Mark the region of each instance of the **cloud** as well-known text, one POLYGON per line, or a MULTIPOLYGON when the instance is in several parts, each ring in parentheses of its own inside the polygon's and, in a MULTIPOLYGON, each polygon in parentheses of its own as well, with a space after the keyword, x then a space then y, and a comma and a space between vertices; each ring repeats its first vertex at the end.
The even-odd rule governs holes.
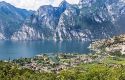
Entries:
POLYGON ((30 10, 31 9, 32 10, 36 10, 37 9, 42 5, 49 5, 50 3, 50 1, 48 0, 0 0, 1 1, 5 1, 12 4, 13 5, 20 8, 24 8, 30 10))
POLYGON ((72 4, 78 4, 79 2, 79 0, 68 0, 66 1, 72 4))
MULTIPOLYGON (((52 5, 54 6, 58 6, 63 0, 54 0, 52 5)), ((74 4, 78 4, 79 0, 65 0, 69 3, 74 4)))
MULTIPOLYGON (((31 10, 37 10, 40 6, 45 5, 50 5, 50 4, 54 6, 58 6, 60 4, 62 0, 0 0, 1 1, 5 1, 12 4, 13 5, 17 7, 26 9, 31 10)), ((78 3, 79 0, 68 0, 66 1, 72 4, 78 3)))

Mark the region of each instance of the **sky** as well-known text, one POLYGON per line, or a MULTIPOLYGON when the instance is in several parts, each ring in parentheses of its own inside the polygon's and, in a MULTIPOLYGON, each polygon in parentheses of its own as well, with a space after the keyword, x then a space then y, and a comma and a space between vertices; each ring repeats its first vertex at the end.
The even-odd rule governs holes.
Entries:
MULTIPOLYGON (((45 5, 50 5, 50 4, 56 7, 60 4, 62 0, 0 0, 0 1, 4 1, 10 3, 15 6, 19 8, 23 8, 29 10, 37 10, 40 6, 45 5)), ((72 4, 78 4, 79 0, 65 0, 68 2, 72 4)))

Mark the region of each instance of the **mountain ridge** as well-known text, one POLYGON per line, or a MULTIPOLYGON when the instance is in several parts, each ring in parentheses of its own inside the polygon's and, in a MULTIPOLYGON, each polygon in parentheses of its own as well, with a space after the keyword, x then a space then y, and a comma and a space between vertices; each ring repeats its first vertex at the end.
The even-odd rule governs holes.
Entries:
POLYGON ((31 13, 30 12, 24 9, 17 8, 10 4, 3 1, 1 2, 0 3, 0 31, 1 35, 0 39, 10 39, 11 35, 19 29, 23 23, 27 16, 28 17, 31 13))
POLYGON ((74 5, 67 3, 69 2, 63 1, 58 7, 54 7, 50 5, 41 6, 39 9, 30 16, 23 21, 25 22, 20 25, 23 25, 9 37, 10 40, 46 40, 44 39, 51 40, 72 40, 76 39, 77 40, 88 41, 96 39, 109 38, 115 35, 117 35, 121 34, 125 32, 124 26, 125 12, 125 3, 121 0, 80 0, 79 4, 74 4, 74 5))

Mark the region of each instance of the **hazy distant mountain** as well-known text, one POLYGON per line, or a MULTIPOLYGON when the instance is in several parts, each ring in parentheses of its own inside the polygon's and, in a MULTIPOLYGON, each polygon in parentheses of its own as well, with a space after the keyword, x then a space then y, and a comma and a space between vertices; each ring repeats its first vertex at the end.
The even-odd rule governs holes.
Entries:
POLYGON ((0 39, 6 39, 4 38, 9 39, 10 39, 10 38, 14 32, 18 31, 18 29, 22 26, 22 22, 23 24, 24 22, 26 18, 26 17, 30 16, 31 13, 29 13, 31 12, 24 9, 20 9, 15 7, 10 4, 3 1, 4 2, 0 2, 0 39))
MULTIPOLYGON (((41 6, 37 11, 28 18, 25 21, 20 28, 16 26, 17 27, 16 31, 15 28, 16 27, 9 28, 3 27, 6 29, 12 31, 13 34, 10 39, 15 40, 40 40, 45 39, 62 40, 66 39, 70 40, 74 39, 83 40, 87 40, 104 38, 108 38, 112 36, 120 34, 125 33, 125 26, 124 28, 125 22, 124 24, 125 16, 125 2, 124 4, 123 0, 80 0, 79 4, 73 5, 68 3, 64 0, 58 7, 54 7, 50 5, 41 6), (14 32, 13 29, 13 28, 14 28, 14 32)), ((26 18, 24 17, 18 17, 18 18, 16 23, 20 23, 26 18)), ((10 35, 10 33, 6 33, 6 31, 4 35, 3 33, 3 36, 10 35)), ((28 12, 26 12, 27 15, 31 14, 28 12)), ((9 16, 10 15, 6 15, 7 19, 9 16)), ((10 18, 14 18, 16 16, 14 16, 10 18)), ((9 11, 6 9, 5 9, 5 10, 9 11)), ((21 12, 20 16, 22 14, 21 12)))

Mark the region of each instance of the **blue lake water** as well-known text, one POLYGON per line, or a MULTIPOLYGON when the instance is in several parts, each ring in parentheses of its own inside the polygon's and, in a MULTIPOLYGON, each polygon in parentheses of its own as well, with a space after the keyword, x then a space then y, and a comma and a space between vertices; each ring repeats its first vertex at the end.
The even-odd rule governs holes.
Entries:
POLYGON ((60 42, 50 41, 0 41, 0 60, 15 59, 23 57, 32 57, 39 54, 45 53, 49 54, 52 53, 56 54, 57 53, 79 53, 83 54, 88 52, 89 50, 87 48, 89 44, 89 42, 75 41, 64 41, 60 42))

